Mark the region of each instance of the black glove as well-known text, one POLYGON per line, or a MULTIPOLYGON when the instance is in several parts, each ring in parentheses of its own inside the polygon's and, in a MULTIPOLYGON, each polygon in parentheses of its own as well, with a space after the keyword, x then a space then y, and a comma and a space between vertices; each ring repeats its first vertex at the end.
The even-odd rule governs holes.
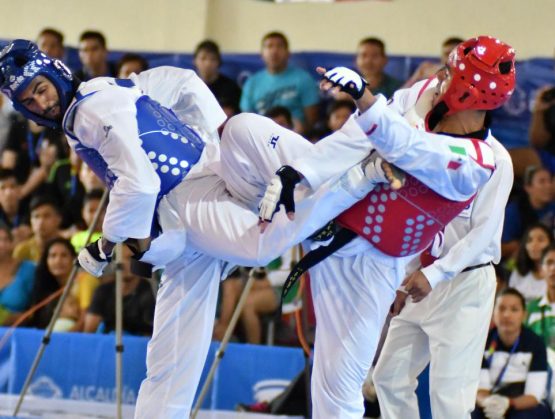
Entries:
POLYGON ((294 191, 295 187, 301 180, 299 173, 290 166, 283 166, 276 172, 276 176, 271 181, 259 206, 259 216, 262 221, 271 221, 275 213, 279 210, 279 206, 283 205, 287 213, 295 213, 294 191))

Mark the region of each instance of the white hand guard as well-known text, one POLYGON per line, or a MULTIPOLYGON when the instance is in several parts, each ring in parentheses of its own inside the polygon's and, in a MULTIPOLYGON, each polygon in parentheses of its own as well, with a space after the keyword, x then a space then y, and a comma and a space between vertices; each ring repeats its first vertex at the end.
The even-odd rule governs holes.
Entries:
POLYGON ((341 90, 347 93, 355 99, 359 99, 363 94, 367 83, 359 74, 352 70, 345 67, 335 67, 324 74, 324 78, 336 86, 339 86, 341 90))
POLYGON ((101 246, 102 239, 98 239, 97 241, 89 244, 80 251, 78 255, 78 262, 82 269, 96 277, 102 276, 104 269, 107 267, 111 260, 111 255, 106 255, 102 249, 102 244, 101 246))
POLYGON ((286 213, 295 213, 294 191, 295 187, 301 180, 299 173, 290 166, 285 165, 278 170, 268 186, 259 206, 259 218, 263 221, 271 221, 275 212, 279 210, 280 205, 284 206, 286 213))
POLYGON ((277 211, 281 195, 281 192, 283 188, 281 180, 278 176, 274 176, 270 182, 260 203, 259 210, 259 218, 264 221, 271 221, 275 212, 277 211))

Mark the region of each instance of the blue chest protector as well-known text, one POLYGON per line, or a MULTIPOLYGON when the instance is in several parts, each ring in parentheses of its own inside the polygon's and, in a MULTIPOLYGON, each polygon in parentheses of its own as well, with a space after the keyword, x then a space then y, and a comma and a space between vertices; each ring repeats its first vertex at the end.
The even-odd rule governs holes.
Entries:
MULTIPOLYGON (((190 170, 200 159, 205 143, 193 129, 180 121, 171 110, 162 106, 156 101, 145 95, 140 97, 136 102, 136 115, 138 126, 138 134, 142 147, 161 181, 161 186, 158 200, 168 193, 183 180, 190 170)), ((71 128, 73 118, 66 118, 64 129, 65 133, 77 142, 75 150, 79 156, 107 186, 111 189, 117 177, 109 168, 105 161, 97 150, 84 146, 75 135, 71 128)), ((82 102, 97 92, 93 92, 86 95, 76 94, 76 100, 68 111, 74 113, 82 102)), ((133 87, 131 80, 121 80, 115 79, 114 83, 122 87, 133 87)))

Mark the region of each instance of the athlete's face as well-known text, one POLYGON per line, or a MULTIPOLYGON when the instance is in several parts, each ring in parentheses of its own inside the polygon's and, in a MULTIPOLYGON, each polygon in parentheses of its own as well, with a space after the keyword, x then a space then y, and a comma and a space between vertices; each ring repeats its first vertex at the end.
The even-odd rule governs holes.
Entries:
POLYGON ((436 75, 439 81, 436 87, 436 89, 432 104, 434 106, 438 104, 447 90, 452 80, 452 76, 449 67, 445 66, 438 71, 436 75))
POLYGON ((498 329, 498 331, 501 337, 512 334, 519 333, 525 316, 525 311, 520 300, 517 296, 508 294, 510 295, 503 295, 497 298, 494 313, 494 322, 498 329))
POLYGON ((547 284, 547 287, 551 289, 555 289, 555 250, 549 250, 545 255, 542 260, 542 273, 544 277, 547 284))
POLYGON ((29 111, 42 117, 53 120, 59 119, 61 115, 61 111, 59 97, 57 90, 52 82, 48 78, 39 75, 35 77, 18 97, 17 100, 29 111))

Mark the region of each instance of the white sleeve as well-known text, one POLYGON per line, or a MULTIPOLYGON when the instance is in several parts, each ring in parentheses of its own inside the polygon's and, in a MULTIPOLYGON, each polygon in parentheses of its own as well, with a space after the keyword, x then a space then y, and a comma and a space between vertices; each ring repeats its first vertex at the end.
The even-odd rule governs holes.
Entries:
POLYGON ((525 383, 524 395, 530 395, 535 397, 538 402, 540 402, 545 398, 545 394, 547 386, 548 378, 548 371, 532 371, 528 372, 525 383))
POLYGON ((198 77, 194 71, 168 66, 161 66, 130 77, 141 89, 147 95, 173 111, 181 121, 208 134, 213 134, 226 119, 226 115, 207 85, 198 77))
POLYGON ((506 151, 506 157, 497 161, 497 167, 491 178, 481 189, 474 200, 470 219, 471 227, 470 231, 447 251, 447 253, 430 265, 421 270, 426 277, 433 289, 441 280, 449 280, 456 276, 465 268, 483 262, 479 259, 482 254, 489 253, 489 249, 495 242, 495 247, 499 250, 506 204, 513 184, 513 172, 512 163, 506 151))
POLYGON ((311 153, 291 163, 292 167, 302 174, 312 189, 316 190, 323 184, 328 181, 337 178, 368 156, 373 148, 371 143, 363 132, 351 116, 339 131, 334 132, 316 143, 312 149, 311 153))
POLYGON ((387 107, 385 99, 381 94, 375 104, 363 113, 357 116, 356 120, 360 127, 367 135, 372 144, 382 157, 418 179, 439 194, 449 199, 457 201, 463 201, 471 197, 491 176, 494 162, 492 150, 483 144, 464 138, 456 138, 427 132, 411 127, 405 119, 387 107), (474 149, 479 146, 479 150, 474 149))
POLYGON ((134 96, 121 93, 113 94, 109 91, 101 91, 80 105, 75 117, 74 130, 82 144, 99 152, 111 171, 117 178, 109 194, 109 201, 103 225, 103 236, 113 242, 121 242, 128 238, 135 238, 139 239, 149 237, 158 193, 160 189, 160 180, 140 144, 136 115, 135 100, 134 96))

